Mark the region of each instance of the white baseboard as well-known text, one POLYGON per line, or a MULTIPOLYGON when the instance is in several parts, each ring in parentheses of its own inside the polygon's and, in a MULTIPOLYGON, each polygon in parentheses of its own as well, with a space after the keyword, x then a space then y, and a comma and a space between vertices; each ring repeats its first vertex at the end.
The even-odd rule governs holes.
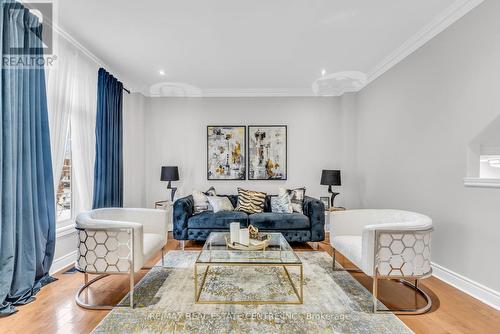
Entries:
POLYGON ((77 254, 77 251, 75 250, 56 259, 53 262, 49 272, 51 275, 57 272, 75 262, 77 254))
POLYGON ((500 311, 500 292, 494 290, 461 275, 439 265, 435 263, 432 263, 433 272, 433 276, 458 289, 492 307, 500 311))

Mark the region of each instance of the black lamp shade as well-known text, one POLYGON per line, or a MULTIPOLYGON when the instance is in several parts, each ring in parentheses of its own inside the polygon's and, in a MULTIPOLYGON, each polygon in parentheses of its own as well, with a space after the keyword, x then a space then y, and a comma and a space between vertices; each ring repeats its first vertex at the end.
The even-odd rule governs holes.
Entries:
POLYGON ((323 170, 322 172, 321 181, 321 185, 341 186, 341 174, 340 170, 323 170))
POLYGON ((161 181, 178 181, 179 179, 178 167, 176 166, 163 166, 161 172, 161 181))

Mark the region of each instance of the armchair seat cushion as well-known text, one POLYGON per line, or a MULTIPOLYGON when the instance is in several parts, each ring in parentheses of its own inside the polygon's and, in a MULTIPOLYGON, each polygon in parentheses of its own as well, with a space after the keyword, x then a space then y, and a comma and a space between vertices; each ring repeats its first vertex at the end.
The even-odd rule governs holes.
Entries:
POLYGON ((216 213, 207 211, 193 216, 188 219, 188 225, 187 223, 189 229, 229 229, 230 223, 235 222, 240 222, 241 225, 245 227, 247 226, 248 215, 246 213, 238 211, 221 211, 216 213))
POLYGON ((356 266, 359 268, 363 268, 362 265, 362 236, 352 235, 347 235, 341 236, 334 237, 331 241, 332 246, 343 255, 356 266))
POLYGON ((249 224, 263 230, 291 230, 310 229, 310 221, 308 217, 303 214, 299 213, 274 213, 267 212, 263 213, 260 213, 249 215, 249 224))
POLYGON ((158 250, 162 248, 165 243, 161 235, 152 233, 144 233, 143 236, 143 252, 145 261, 146 261, 150 259, 155 255, 158 250))

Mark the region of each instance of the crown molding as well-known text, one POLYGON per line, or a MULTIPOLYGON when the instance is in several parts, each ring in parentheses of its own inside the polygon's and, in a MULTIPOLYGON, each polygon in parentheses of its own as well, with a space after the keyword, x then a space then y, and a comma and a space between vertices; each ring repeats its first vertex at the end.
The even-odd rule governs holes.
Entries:
MULTIPOLYGON (((392 52, 367 73, 367 80, 365 85, 357 91, 361 91, 372 82, 395 66, 400 62, 424 45, 483 2, 485 0, 457 0, 449 7, 407 40, 400 46, 392 52)), ((253 89, 224 89, 214 89, 202 90, 202 97, 280 97, 303 96, 316 96, 312 90, 306 89, 261 89, 257 88, 253 89)))
POLYGON ((437 16, 415 34, 407 40, 378 64, 370 71, 368 73, 367 86, 369 84, 403 60, 432 39, 447 28, 464 16, 473 9, 482 3, 485 0, 457 0, 442 13, 437 16))
MULTIPOLYGON (((424 45, 483 2, 485 0, 457 0, 443 12, 437 16, 431 21, 375 66, 372 70, 368 71, 366 84, 358 90, 361 91, 372 82, 395 66, 400 62, 424 45)), ((312 90, 304 89, 260 89, 219 89, 203 90, 202 97, 276 97, 299 96, 315 96, 312 90)))
POLYGON ((235 89, 227 89, 222 88, 218 89, 202 89, 202 97, 310 97, 314 96, 314 95, 311 89, 301 89, 283 88, 273 89, 257 88, 235 89))
POLYGON ((52 27, 55 32, 80 51, 86 56, 94 62, 101 67, 111 68, 106 64, 106 63, 99 58, 74 38, 65 30, 60 26, 56 24, 52 24, 52 27))
MULTIPOLYGON (((380 62, 372 69, 368 71, 366 85, 359 90, 361 90, 414 52, 479 5, 485 0, 457 0, 442 13, 437 16, 431 21, 380 62)), ((311 97, 316 96, 312 90, 307 88, 249 88, 243 89, 221 88, 213 89, 202 89, 201 97, 311 97)), ((106 68, 120 76, 120 75, 93 53, 74 38, 61 27, 54 24, 54 30, 98 65, 106 68)), ((136 92, 148 97, 157 97, 158 95, 151 94, 146 87, 128 85, 132 92, 136 92)), ((200 97, 200 95, 195 95, 191 96, 188 94, 184 97, 200 97)))
POLYGON ((134 86, 130 85, 131 82, 125 83, 124 77, 111 66, 98 57, 92 52, 78 41, 62 27, 54 22, 49 22, 50 26, 52 27, 53 31, 63 38, 81 52, 92 61, 100 67, 104 68, 108 71, 114 74, 114 76, 120 78, 120 81, 124 82, 124 85, 128 87, 132 92, 142 92, 142 90, 138 89, 134 86))

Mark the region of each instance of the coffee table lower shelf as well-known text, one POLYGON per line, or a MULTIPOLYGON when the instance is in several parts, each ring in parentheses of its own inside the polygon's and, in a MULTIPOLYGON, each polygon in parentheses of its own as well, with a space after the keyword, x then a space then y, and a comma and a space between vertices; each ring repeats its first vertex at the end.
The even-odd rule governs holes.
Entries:
POLYGON ((234 263, 220 263, 200 264, 196 263, 194 269, 195 304, 230 304, 253 305, 282 304, 303 304, 304 297, 303 296, 303 287, 304 283, 303 268, 303 264, 278 264, 234 263), (240 300, 242 301, 234 300, 229 301, 221 300, 203 300, 200 298, 206 281, 206 278, 209 274, 210 267, 214 267, 215 266, 242 266, 265 267, 281 267, 284 269, 286 276, 292 287, 298 300, 288 301, 262 300, 240 300), (300 280, 298 289, 294 283, 287 267, 298 267, 300 271, 300 280), (200 286, 198 288, 198 267, 202 267, 206 267, 201 280, 200 286))

